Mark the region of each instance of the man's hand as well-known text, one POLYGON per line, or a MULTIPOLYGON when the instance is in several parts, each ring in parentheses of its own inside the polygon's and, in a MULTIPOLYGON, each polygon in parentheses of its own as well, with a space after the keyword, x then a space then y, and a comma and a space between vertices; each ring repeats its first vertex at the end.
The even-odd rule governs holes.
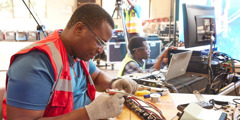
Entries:
POLYGON ((127 93, 133 94, 134 95, 137 90, 138 86, 138 85, 135 81, 128 77, 122 77, 122 78, 115 80, 112 84, 112 88, 114 89, 123 90, 127 93))
POLYGON ((123 97, 124 94, 119 93, 112 95, 106 94, 108 93, 104 93, 99 96, 90 104, 86 106, 85 107, 86 110, 90 120, 104 119, 107 118, 115 117, 121 113, 122 111, 124 101, 125 101, 123 97))
POLYGON ((166 49, 162 55, 162 58, 168 58, 168 50, 172 50, 177 49, 176 47, 172 46, 170 46, 167 50, 166 49))

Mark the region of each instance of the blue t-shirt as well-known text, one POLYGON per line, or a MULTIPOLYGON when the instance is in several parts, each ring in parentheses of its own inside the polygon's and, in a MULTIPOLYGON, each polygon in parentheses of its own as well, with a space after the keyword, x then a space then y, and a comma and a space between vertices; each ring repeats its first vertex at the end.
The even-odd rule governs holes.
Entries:
MULTIPOLYGON (((8 77, 7 92, 7 104, 12 106, 26 109, 37 110, 44 110, 47 106, 48 101, 50 94, 54 81, 55 75, 52 66, 48 57, 46 54, 37 50, 35 50, 25 54, 17 57, 12 64, 7 73, 8 77)), ((80 63, 78 62, 74 64, 72 59, 70 58, 70 70, 72 81, 73 88, 74 110, 83 107, 91 102, 89 98, 86 93, 87 87, 87 83, 85 74, 82 69, 80 63), (74 74, 73 68, 74 68, 76 75, 76 78, 74 74)), ((89 65, 89 73, 92 74, 96 69, 96 67, 92 60, 90 60, 89 65)))

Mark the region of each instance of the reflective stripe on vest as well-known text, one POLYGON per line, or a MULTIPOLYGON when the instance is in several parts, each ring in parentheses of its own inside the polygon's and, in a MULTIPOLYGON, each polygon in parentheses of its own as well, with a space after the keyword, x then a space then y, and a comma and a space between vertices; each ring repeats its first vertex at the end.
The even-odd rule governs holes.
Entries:
POLYGON ((92 101, 95 99, 95 92, 96 94, 95 90, 96 92, 95 87, 93 81, 88 71, 86 63, 82 60, 80 60, 81 65, 86 75, 87 80, 88 84, 88 89, 87 94, 92 101))
POLYGON ((132 9, 129 11, 125 11, 125 16, 126 14, 125 18, 126 16, 125 21, 125 22, 127 29, 128 33, 140 33, 140 29, 139 25, 141 25, 140 19, 138 18, 137 17, 137 16, 134 10, 132 9), (135 14, 135 16, 133 16, 131 15, 135 14))
MULTIPOLYGON (((132 61, 136 63, 138 65, 139 65, 137 61, 136 61, 130 57, 129 53, 127 53, 121 64, 120 68, 118 72, 118 75, 116 76, 120 77, 124 75, 123 74, 125 67, 127 64, 128 63, 132 61)), ((142 69, 145 69, 145 61, 142 67, 142 69)))

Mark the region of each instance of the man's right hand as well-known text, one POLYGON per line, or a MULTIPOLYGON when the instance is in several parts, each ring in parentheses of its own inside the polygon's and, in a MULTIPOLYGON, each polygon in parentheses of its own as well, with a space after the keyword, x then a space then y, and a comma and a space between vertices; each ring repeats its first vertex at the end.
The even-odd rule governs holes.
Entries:
POLYGON ((99 95, 93 102, 86 106, 85 107, 86 110, 90 120, 104 119, 107 118, 116 117, 116 116, 121 114, 123 106, 124 101, 125 101, 123 97, 124 94, 119 93, 113 94, 115 95, 110 95, 106 93, 102 93, 104 94, 99 95))
POLYGON ((170 46, 167 50, 166 49, 162 55, 162 58, 168 58, 168 50, 172 50, 177 49, 176 47, 172 46, 170 46))

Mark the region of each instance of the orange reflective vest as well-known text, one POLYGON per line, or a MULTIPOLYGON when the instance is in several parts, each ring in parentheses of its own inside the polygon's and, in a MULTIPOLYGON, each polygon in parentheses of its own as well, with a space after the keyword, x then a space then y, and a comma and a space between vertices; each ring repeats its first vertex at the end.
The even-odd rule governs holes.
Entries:
MULTIPOLYGON (((73 109, 73 92, 72 83, 67 52, 60 38, 59 34, 59 30, 57 30, 45 38, 45 39, 32 44, 25 48, 21 50, 11 57, 10 64, 14 61, 16 55, 28 53, 30 51, 37 49, 47 54, 49 58, 53 68, 55 77, 55 81, 52 87, 51 95, 50 95, 48 104, 46 109, 45 110, 44 117, 50 117, 57 116, 71 112, 73 109)), ((84 61, 80 60, 81 67, 82 67, 86 76, 88 84, 87 90, 87 94, 89 98, 93 101, 95 97, 96 90, 90 75, 88 71, 86 63, 84 61)), ((3 102, 3 117, 5 120, 7 115, 6 110, 6 97, 3 102)), ((7 77, 6 80, 6 86, 8 81, 7 77)), ((6 89, 7 91, 7 86, 6 89)))
POLYGON ((130 10, 126 10, 125 13, 125 22, 127 29, 128 33, 140 33, 141 29, 140 31, 141 28, 140 25, 141 27, 141 21, 138 17, 137 19, 137 16, 134 10, 132 9, 130 10))

